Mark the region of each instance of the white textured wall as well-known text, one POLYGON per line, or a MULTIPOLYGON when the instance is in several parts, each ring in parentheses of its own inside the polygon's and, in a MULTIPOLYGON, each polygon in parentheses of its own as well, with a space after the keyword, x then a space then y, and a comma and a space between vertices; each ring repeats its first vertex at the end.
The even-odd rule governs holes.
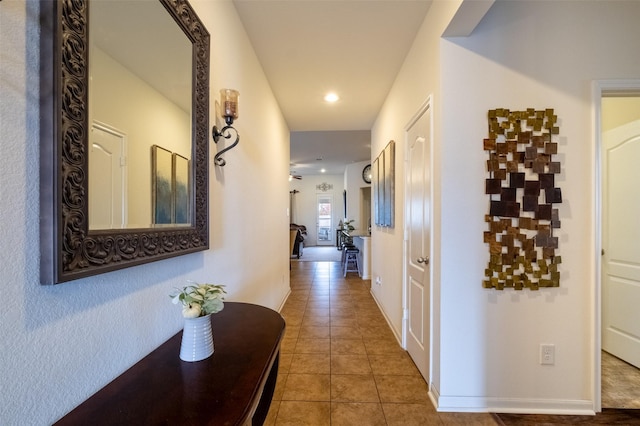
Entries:
POLYGON ((211 90, 214 101, 221 86, 238 88, 242 94, 238 127, 242 137, 240 145, 226 155, 228 163, 222 173, 211 164, 210 202, 211 250, 55 286, 41 286, 39 282, 38 225, 39 174, 38 48, 38 1, 3 0, 0 4, 0 155, 4 164, 0 172, 0 234, 0 298, 4 302, 0 314, 0 341, 3 349, 0 358, 0 423, 8 425, 50 425, 179 330, 182 325, 180 309, 170 303, 168 292, 188 279, 228 284, 228 300, 253 302, 277 309, 288 292, 287 174, 289 157, 289 132, 231 3, 199 1, 192 2, 212 36, 211 90), (283 253, 280 259, 264 253, 283 253))
MULTIPOLYGON (((396 218, 402 219, 404 126, 429 94, 434 94, 434 250, 432 258, 433 290, 432 386, 441 410, 470 411, 501 410, 558 412, 594 409, 594 321, 595 270, 594 236, 594 147, 591 138, 591 84, 594 79, 639 78, 640 58, 636 53, 640 32, 636 22, 640 12, 639 2, 571 2, 501 1, 496 2, 470 37, 442 40, 438 37, 456 5, 452 2, 434 2, 372 131, 374 154, 392 138, 397 141, 396 218), (563 202, 559 207, 562 226, 558 233, 562 258, 561 287, 533 292, 483 290, 481 284, 488 254, 482 239, 487 203, 484 187, 486 154, 480 145, 486 134, 486 111, 500 106, 516 110, 530 108, 555 108, 561 129, 559 155, 563 171, 557 180, 563 191, 563 202), (556 365, 542 368, 538 363, 539 343, 556 344, 556 365)), ((374 227, 372 268, 373 278, 380 275, 383 285, 372 290, 399 334, 402 323, 402 228, 400 220, 392 231, 374 227)))
MULTIPOLYGON (((406 147, 405 128, 427 99, 432 96, 434 115, 434 159, 432 168, 434 187, 432 198, 435 207, 432 219, 432 234, 434 241, 431 264, 434 287, 432 314, 434 318, 434 329, 432 335, 434 350, 432 358, 434 366, 438 365, 439 349, 438 316, 438 301, 440 262, 439 251, 440 229, 440 216, 439 212, 440 186, 438 154, 441 144, 440 106, 441 100, 439 79, 440 75, 439 55, 440 47, 440 36, 458 8, 460 1, 436 1, 432 5, 410 50, 372 130, 372 157, 378 156, 390 140, 396 141, 395 154, 395 228, 372 226, 372 283, 379 277, 382 285, 372 285, 373 294, 381 305, 396 334, 400 339, 402 328, 403 249, 405 174, 404 160, 406 147)), ((431 380, 437 382, 438 373, 436 368, 431 380)))
POLYGON ((556 410, 588 410, 593 408, 594 338, 595 251, 594 198, 595 148, 592 141, 591 84, 594 79, 632 78, 640 76, 640 57, 636 54, 640 31, 636 23, 640 10, 639 2, 524 2, 496 2, 470 38, 445 40, 442 45, 444 137, 442 159, 442 231, 441 334, 441 403, 446 406, 509 408, 556 410), (481 288, 481 275, 488 259, 487 249, 482 240, 488 201, 483 192, 486 155, 479 146, 486 133, 486 111, 497 106, 514 110, 554 108, 559 119, 560 133, 559 159, 563 172, 555 179, 563 193, 563 203, 558 206, 562 226, 557 232, 562 260, 560 288, 536 292, 486 291, 481 288), (542 342, 556 344, 556 364, 552 367, 539 365, 539 346, 542 342), (446 337, 465 335, 466 339, 451 339, 446 337))
POLYGON ((129 228, 148 228, 152 222, 152 183, 151 146, 156 145, 191 160, 191 113, 181 108, 96 46, 91 49, 90 80, 90 123, 98 122, 112 127, 126 135, 127 147, 125 154, 127 158, 127 220, 129 228))
POLYGON ((347 219, 355 221, 351 225, 355 227, 354 234, 368 234, 368 223, 362 222, 363 214, 361 211, 361 188, 370 188, 372 184, 367 184, 362 178, 362 172, 365 166, 372 163, 368 160, 363 162, 355 163, 347 165, 345 172, 345 188, 347 192, 347 219))
POLYGON ((312 246, 317 244, 317 196, 321 194, 324 195, 331 195, 333 199, 333 219, 332 243, 335 244, 335 230, 339 222, 343 218, 344 212, 343 192, 345 188, 343 175, 305 175, 302 180, 293 179, 290 183, 290 190, 296 190, 301 191, 295 195, 293 215, 294 222, 299 225, 304 225, 307 229, 307 237, 305 241, 305 246, 312 246), (324 183, 334 186, 333 188, 325 192, 316 188, 316 186, 324 183))

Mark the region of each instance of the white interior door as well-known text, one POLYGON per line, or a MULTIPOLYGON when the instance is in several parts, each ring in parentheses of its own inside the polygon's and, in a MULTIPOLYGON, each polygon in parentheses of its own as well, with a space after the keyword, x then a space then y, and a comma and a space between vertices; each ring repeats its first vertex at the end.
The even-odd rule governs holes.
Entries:
POLYGON ((420 117, 412 124, 407 133, 408 155, 407 167, 406 218, 407 229, 406 236, 406 244, 404 300, 405 306, 404 338, 407 350, 426 381, 430 383, 429 373, 430 359, 430 253, 430 216, 431 194, 430 187, 431 173, 430 169, 431 123, 431 108, 428 104, 420 117))
POLYGON ((335 231, 332 226, 333 220, 333 198, 331 195, 323 194, 317 194, 317 245, 329 245, 333 244, 333 235, 335 231))
POLYGON ((126 140, 124 134, 106 126, 95 123, 91 127, 89 162, 89 207, 90 229, 114 229, 126 227, 126 189, 125 146, 126 140))
POLYGON ((632 123, 603 133, 603 157, 602 170, 603 206, 602 241, 603 245, 602 264, 602 349, 640 368, 640 188, 638 184, 640 157, 640 120, 632 123))

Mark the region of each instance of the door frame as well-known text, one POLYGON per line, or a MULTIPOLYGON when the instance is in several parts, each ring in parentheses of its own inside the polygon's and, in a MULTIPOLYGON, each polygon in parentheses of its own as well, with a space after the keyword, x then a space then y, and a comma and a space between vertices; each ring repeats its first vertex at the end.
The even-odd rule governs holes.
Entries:
POLYGON ((316 218, 316 246, 331 246, 335 244, 333 232, 335 230, 334 223, 335 219, 335 215, 334 211, 335 205, 334 198, 332 193, 322 192, 323 193, 318 192, 316 195, 315 212, 316 218), (320 228, 319 221, 319 215, 318 206, 322 197, 329 199, 331 207, 331 217, 328 235, 328 239, 321 242, 320 238, 319 229, 320 228))
POLYGON ((602 390, 601 375, 602 325, 602 267, 601 263, 602 241, 602 202, 603 198, 602 171, 601 163, 603 158, 602 149, 602 96, 614 96, 618 94, 635 95, 640 95, 640 79, 624 79, 622 80, 595 80, 592 85, 592 107, 594 154, 593 158, 595 171, 594 178, 594 221, 593 225, 594 233, 593 251, 594 267, 592 272, 595 278, 594 295, 594 306, 592 306, 594 335, 593 336, 593 390, 594 412, 602 412, 602 401, 601 394, 602 390))
MULTIPOLYGON (((425 114, 429 114, 430 126, 429 163, 428 167, 431 172, 431 178, 429 184, 432 202, 428 205, 430 221, 433 225, 433 202, 434 184, 433 173, 434 137, 433 96, 431 93, 404 127, 404 177, 405 182, 407 182, 409 170, 408 171, 409 152, 408 133, 412 126, 425 114)), ((401 334, 402 342, 402 348, 407 350, 408 316, 408 273, 407 268, 408 246, 408 234, 407 205, 410 201, 407 185, 404 185, 403 239, 402 274, 403 279, 402 286, 402 330, 401 334)), ((433 298, 434 242, 433 228, 429 234, 430 265, 428 270, 429 282, 429 346, 428 350, 429 354, 428 381, 431 382, 433 371, 433 308, 434 303, 433 298)), ((432 383, 427 383, 429 389, 432 383)))
MULTIPOLYGON (((122 223, 120 226, 121 229, 126 229, 130 220, 129 215, 128 196, 129 198, 128 177, 128 135, 120 129, 95 119, 91 121, 90 132, 95 129, 112 135, 120 139, 121 175, 121 184, 122 204, 121 211, 122 223)), ((91 151, 91 139, 89 148, 91 151)))

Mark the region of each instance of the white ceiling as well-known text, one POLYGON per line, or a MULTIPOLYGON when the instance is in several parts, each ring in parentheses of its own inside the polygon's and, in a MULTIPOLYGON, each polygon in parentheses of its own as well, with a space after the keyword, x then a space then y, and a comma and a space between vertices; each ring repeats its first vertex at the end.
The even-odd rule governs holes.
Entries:
POLYGON ((346 164, 367 160, 370 156, 370 129, 430 6, 430 0, 233 0, 241 19, 291 131, 291 154, 292 170, 301 175, 318 174, 320 168, 325 168, 327 173, 343 173, 346 164), (328 104, 322 99, 329 90, 341 96, 336 104, 328 104))

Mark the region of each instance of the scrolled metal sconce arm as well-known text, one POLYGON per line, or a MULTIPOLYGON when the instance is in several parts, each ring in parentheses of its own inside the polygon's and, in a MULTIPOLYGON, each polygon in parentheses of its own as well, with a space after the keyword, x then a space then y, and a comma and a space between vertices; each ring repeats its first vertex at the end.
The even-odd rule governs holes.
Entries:
POLYGON ((237 130, 232 126, 228 124, 219 131, 218 130, 217 126, 214 126, 212 130, 212 136, 216 144, 219 140, 222 137, 228 140, 232 138, 232 130, 235 134, 236 138, 234 142, 220 151, 215 154, 214 161, 218 166, 222 167, 227 163, 221 156, 227 151, 235 147, 239 142, 239 134, 237 130))
POLYGON ((219 132, 217 126, 214 126, 212 130, 212 136, 216 144, 219 140, 221 136, 228 140, 232 138, 231 130, 235 133, 236 137, 235 141, 229 146, 223 149, 216 154, 213 161, 219 166, 222 167, 227 163, 221 156, 227 151, 235 147, 239 142, 239 132, 233 127, 232 127, 234 120, 238 118, 238 109, 239 91, 232 89, 220 89, 220 99, 221 115, 224 119, 226 124, 219 132))

